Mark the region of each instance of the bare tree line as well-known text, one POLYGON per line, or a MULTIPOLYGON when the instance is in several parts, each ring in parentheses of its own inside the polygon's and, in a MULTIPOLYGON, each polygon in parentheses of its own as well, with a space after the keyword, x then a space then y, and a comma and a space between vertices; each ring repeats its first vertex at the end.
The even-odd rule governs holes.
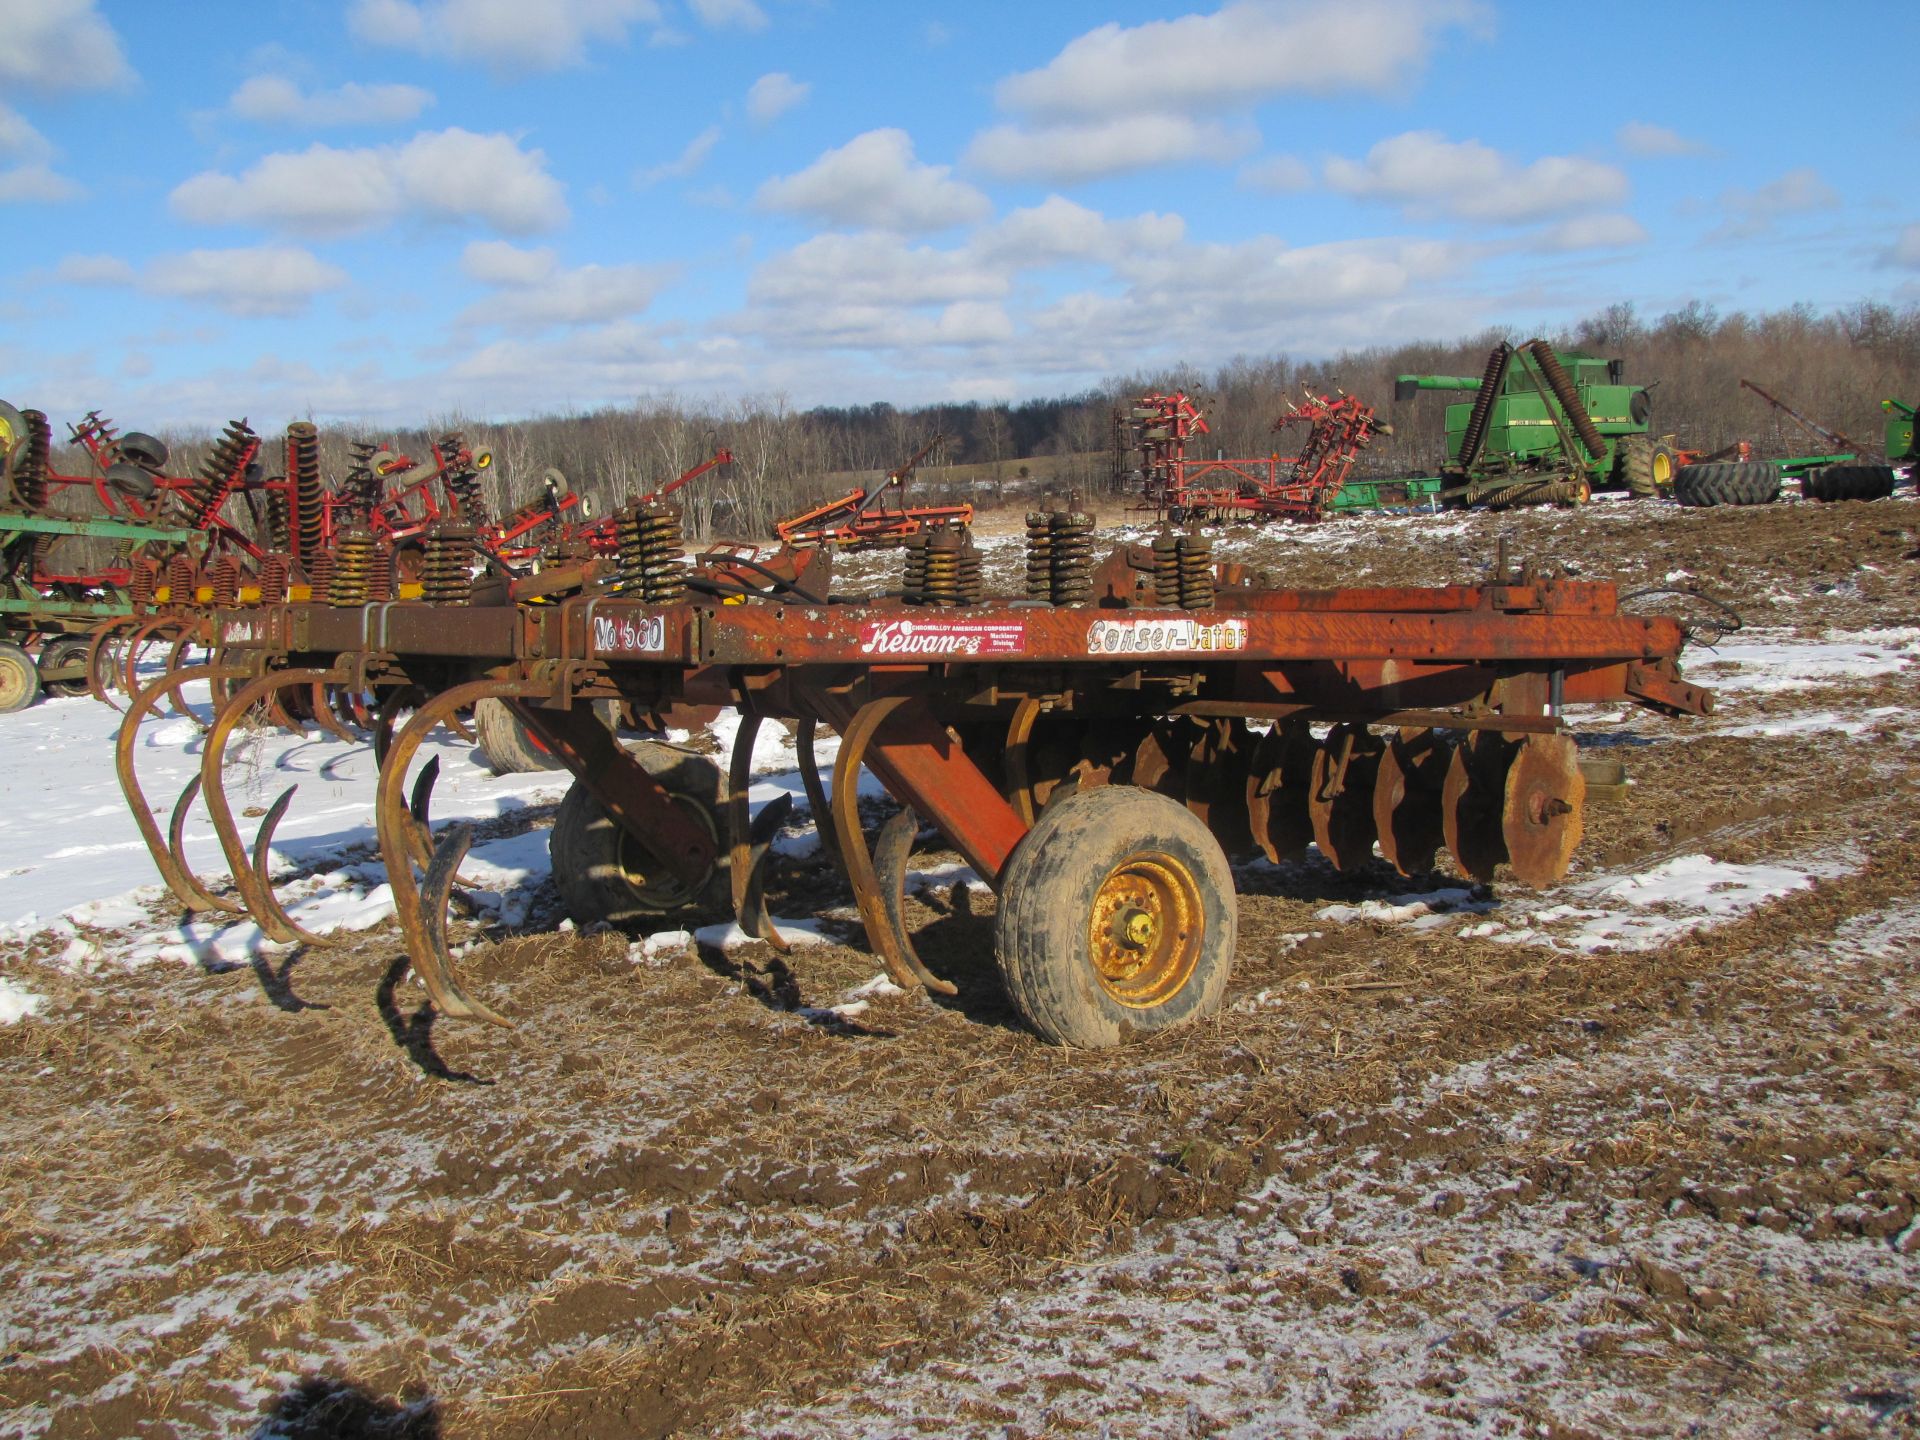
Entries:
MULTIPOLYGON (((1137 395, 1179 389, 1201 399, 1212 432, 1206 444, 1234 457, 1283 453, 1297 436, 1273 432, 1289 401, 1338 389, 1358 394, 1395 427, 1363 456, 1361 475, 1430 474, 1443 458, 1442 395, 1393 401, 1393 378, 1400 373, 1479 374, 1493 345, 1533 338, 1516 330, 1494 329, 1447 343, 1421 342, 1342 353, 1327 360, 1238 357, 1209 371, 1183 366, 1114 377, 1082 393, 1013 404, 872 405, 795 410, 783 395, 698 400, 674 395, 643 397, 631 405, 505 422, 451 414, 399 433, 356 424, 322 426, 323 472, 334 483, 344 474, 350 443, 368 440, 424 459, 434 438, 453 430, 495 458, 484 479, 495 515, 535 498, 545 471, 556 468, 603 513, 634 496, 656 491, 724 447, 734 460, 676 493, 690 535, 766 536, 777 519, 861 485, 872 485, 937 433, 948 438, 914 476, 914 494, 929 501, 1021 499, 1028 463, 1045 457, 1051 482, 1089 492, 1106 484, 1113 411, 1137 395)), ((1803 304, 1768 313, 1721 313, 1699 301, 1646 321, 1629 301, 1606 306, 1550 340, 1554 345, 1622 359, 1628 380, 1653 386, 1654 429, 1702 451, 1749 438, 1763 455, 1802 453, 1822 447, 1738 384, 1747 377, 1872 452, 1881 444, 1883 398, 1920 402, 1920 307, 1863 302, 1824 315, 1803 304)), ((176 473, 199 466, 214 435, 169 431, 176 473)), ((270 472, 280 437, 265 435, 270 472)))

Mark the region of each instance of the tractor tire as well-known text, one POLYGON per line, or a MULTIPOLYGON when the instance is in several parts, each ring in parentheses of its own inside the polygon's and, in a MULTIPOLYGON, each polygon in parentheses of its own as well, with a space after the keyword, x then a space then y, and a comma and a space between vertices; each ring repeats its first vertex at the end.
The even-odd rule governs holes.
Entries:
POLYGON ((1804 498, 1820 502, 1884 499, 1892 495, 1895 487, 1895 473, 1891 466, 1850 464, 1826 466, 1808 473, 1801 480, 1801 492, 1804 498))
MULTIPOLYGON (((78 664, 84 672, 87 657, 91 647, 89 638, 81 635, 63 635, 49 640, 42 646, 38 660, 38 670, 51 671, 78 664)), ((88 694, 88 681, 83 674, 80 678, 63 680, 41 680, 42 688, 49 696, 70 697, 88 694)))
POLYGON ((730 901, 721 771, 712 761, 658 743, 642 742, 629 752, 716 840, 716 861, 710 873, 695 886, 672 875, 610 816, 586 787, 576 780, 560 804, 549 841, 553 877, 569 916, 580 926, 604 922, 619 927, 643 926, 677 910, 725 913, 730 901))
POLYGON ((1721 505, 1746 506, 1774 503, 1780 493, 1780 473, 1777 466, 1766 462, 1721 462, 1697 464, 1680 468, 1675 475, 1673 493, 1675 500, 1683 506, 1708 507, 1721 505))
POLYGON ((497 775, 562 769, 561 762, 542 746, 513 711, 498 699, 487 698, 479 701, 474 708, 474 728, 477 744, 490 769, 497 775))
POLYGON ((24 648, 14 642, 0 641, 0 715, 29 708, 39 697, 41 689, 37 667, 24 648))
POLYGON ((1237 907, 1231 870, 1221 846, 1202 821, 1178 801, 1124 784, 1077 791, 1047 808, 1010 857, 999 901, 995 948, 1008 993, 1027 1024, 1050 1043, 1083 1048, 1110 1047, 1215 1013, 1222 1003, 1236 946, 1237 907))
POLYGON ((1620 447, 1620 474, 1626 489, 1632 498, 1653 498, 1671 489, 1678 466, 1674 449, 1645 435, 1631 435, 1623 437, 1620 447))

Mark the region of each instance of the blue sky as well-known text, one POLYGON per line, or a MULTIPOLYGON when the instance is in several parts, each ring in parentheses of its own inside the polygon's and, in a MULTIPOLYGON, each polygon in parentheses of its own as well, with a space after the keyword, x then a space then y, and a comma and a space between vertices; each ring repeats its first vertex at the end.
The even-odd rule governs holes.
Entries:
POLYGON ((1464 336, 1491 325, 1550 329, 1622 299, 1650 317, 1698 298, 1724 310, 1920 301, 1919 7, 1904 3, 1615 5, 1604 9, 1477 0, 1250 0, 1204 8, 1132 3, 910 5, 824 0, 0 0, 0 397, 68 419, 95 406, 131 425, 350 417, 408 422, 458 412, 498 419, 676 393, 694 402, 780 395, 793 405, 1047 396, 1162 364, 1464 336))

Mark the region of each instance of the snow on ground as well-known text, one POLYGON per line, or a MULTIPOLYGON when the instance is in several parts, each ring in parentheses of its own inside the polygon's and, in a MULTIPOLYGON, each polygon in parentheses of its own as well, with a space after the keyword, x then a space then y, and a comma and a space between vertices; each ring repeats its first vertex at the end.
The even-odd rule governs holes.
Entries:
POLYGON ((1716 691, 1773 693, 1806 690, 1842 681, 1872 679, 1901 673, 1920 653, 1920 628, 1904 627, 1850 632, 1831 632, 1814 642, 1785 631, 1753 630, 1741 632, 1739 639, 1688 653, 1687 677, 1716 691))

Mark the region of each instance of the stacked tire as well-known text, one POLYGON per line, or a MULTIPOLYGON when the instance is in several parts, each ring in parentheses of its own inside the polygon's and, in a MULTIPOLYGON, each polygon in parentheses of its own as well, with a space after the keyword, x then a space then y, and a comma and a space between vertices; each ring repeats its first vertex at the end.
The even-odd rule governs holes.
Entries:
POLYGON ((1820 502, 1881 499, 1889 497, 1895 489, 1895 474, 1891 466, 1851 464, 1828 465, 1808 473, 1802 478, 1801 491, 1804 498, 1820 502))
POLYGON ((1673 497, 1680 505, 1693 507, 1770 505, 1779 497, 1781 484, 1779 468, 1770 462, 1742 462, 1700 463, 1679 468, 1674 474, 1673 497))

